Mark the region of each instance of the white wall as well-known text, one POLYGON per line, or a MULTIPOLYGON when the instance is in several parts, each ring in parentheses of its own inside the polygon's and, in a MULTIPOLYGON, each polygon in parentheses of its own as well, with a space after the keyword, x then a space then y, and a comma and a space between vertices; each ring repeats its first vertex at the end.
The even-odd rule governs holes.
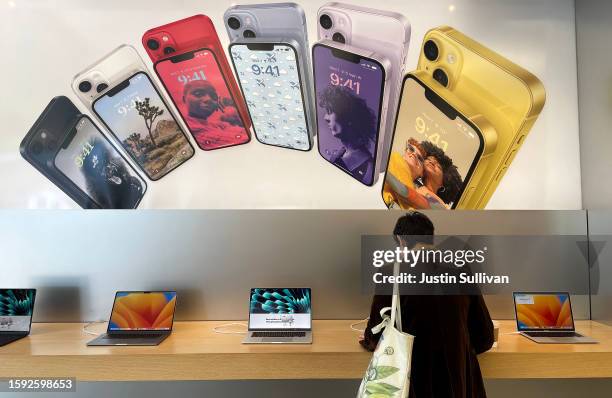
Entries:
MULTIPOLYGON (((18 144, 39 113, 53 96, 64 94, 76 101, 69 88, 73 75, 122 43, 133 44, 146 57, 140 46, 140 36, 149 28, 198 13, 205 13, 213 19, 223 42, 227 43, 221 16, 231 1, 182 0, 87 1, 83 0, 1 0, 0 5, 0 53, 3 59, 0 65, 0 118, 2 125, 0 136, 0 207, 18 207, 55 208, 74 207, 74 203, 19 156, 18 144)), ((574 0, 509 1, 505 0, 390 0, 383 2, 361 0, 352 3, 380 7, 404 13, 413 25, 413 38, 408 65, 415 67, 422 36, 430 28, 445 24, 456 27, 536 74, 544 83, 549 94, 546 107, 489 204, 489 209, 581 209, 574 17, 574 0)), ((361 185, 321 159, 316 150, 301 153, 264 146, 255 141, 249 145, 211 152, 199 151, 193 159, 160 181, 151 183, 142 208, 350 208, 369 209, 384 208, 380 196, 380 185, 370 188, 361 185)), ((308 17, 311 43, 316 40, 316 11, 325 1, 301 1, 308 17)))
POLYGON ((612 136, 610 132, 612 124, 612 54, 610 50, 610 37, 612 37, 612 2, 605 0, 577 0, 576 5, 576 24, 578 63, 581 157, 583 206, 588 209, 610 209, 612 201, 612 186, 609 182, 612 168, 612 136))

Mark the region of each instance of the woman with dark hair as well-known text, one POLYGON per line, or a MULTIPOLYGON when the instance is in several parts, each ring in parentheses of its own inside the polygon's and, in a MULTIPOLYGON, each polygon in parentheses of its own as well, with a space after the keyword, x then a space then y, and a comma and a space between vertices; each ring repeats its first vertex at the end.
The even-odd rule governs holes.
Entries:
POLYGON ((451 158, 447 156, 443 150, 434 144, 428 141, 423 141, 418 144, 424 155, 423 186, 419 190, 423 195, 431 197, 448 206, 457 201, 461 188, 463 184, 463 180, 451 158))
POLYGON ((328 86, 319 96, 319 104, 325 111, 324 119, 332 135, 340 141, 342 146, 338 151, 329 154, 328 160, 350 173, 355 178, 365 183, 371 183, 373 177, 374 161, 373 154, 376 143, 376 117, 374 113, 368 106, 365 100, 356 96, 348 87, 338 86, 328 86))
MULTIPOLYGON (((409 398, 427 397, 460 398, 485 398, 486 394, 477 356, 491 348, 494 342, 494 327, 482 294, 459 295, 454 292, 446 295, 443 290, 426 295, 400 295, 402 326, 403 332, 415 335, 411 361, 410 384, 409 398)), ((434 225, 425 214, 413 211, 399 218, 396 223, 393 233, 399 245, 411 249, 420 244, 432 244, 434 235, 434 225)), ((383 308, 392 306, 392 295, 374 295, 366 330, 360 341, 361 345, 370 351, 374 351, 381 337, 381 333, 373 333, 372 329, 383 321, 380 312, 383 308)))

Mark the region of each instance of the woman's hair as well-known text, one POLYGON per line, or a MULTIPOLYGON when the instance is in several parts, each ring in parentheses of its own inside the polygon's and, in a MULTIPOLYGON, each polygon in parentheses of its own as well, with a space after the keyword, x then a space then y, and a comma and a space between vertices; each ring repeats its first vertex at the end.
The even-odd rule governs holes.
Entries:
POLYGON ((342 86, 328 86, 319 96, 319 105, 329 113, 334 113, 344 132, 351 132, 348 134, 343 134, 341 140, 352 143, 358 146, 370 146, 368 141, 375 141, 374 135, 376 130, 376 118, 374 113, 368 106, 365 100, 356 96, 349 88, 342 86))
POLYGON ((421 143, 412 137, 408 139, 406 144, 410 144, 419 150, 421 153, 425 153, 424 149, 421 147, 421 143))
POLYGON ((442 169, 443 177, 442 187, 436 193, 444 202, 448 204, 456 200, 463 184, 463 180, 451 158, 447 156, 443 150, 434 144, 428 141, 422 141, 419 147, 423 151, 425 159, 430 156, 433 156, 439 163, 442 169))
POLYGON ((430 219, 423 213, 416 211, 409 211, 398 219, 394 228, 393 233, 398 244, 400 240, 408 247, 412 247, 417 243, 433 243, 434 226, 430 219), (417 236, 414 240, 409 238, 409 236, 413 236, 417 236))

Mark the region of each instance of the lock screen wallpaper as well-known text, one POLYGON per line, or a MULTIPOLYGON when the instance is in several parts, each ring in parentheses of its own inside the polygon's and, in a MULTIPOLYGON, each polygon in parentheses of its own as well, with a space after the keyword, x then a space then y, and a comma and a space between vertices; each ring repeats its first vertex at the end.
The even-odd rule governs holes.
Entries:
POLYGON ((250 138, 230 93, 213 52, 209 50, 204 49, 158 62, 155 66, 156 70, 199 147, 205 150, 211 150, 246 143, 250 138))
POLYGON ((305 116, 305 112, 295 50, 290 46, 282 44, 275 44, 269 51, 251 49, 245 44, 233 44, 231 48, 231 55, 253 124, 258 140, 266 144, 301 150, 310 150, 310 141, 305 116))
POLYGON ((406 78, 404 84, 388 167, 383 188, 383 198, 387 207, 399 207, 403 209, 426 209, 430 208, 451 209, 460 199, 472 167, 478 162, 478 156, 484 142, 479 132, 458 116, 452 120, 426 97, 425 90, 414 78, 406 78))
POLYGON ((380 124, 380 110, 383 92, 384 72, 378 63, 362 58, 355 62, 336 56, 337 50, 321 45, 315 45, 313 52, 317 114, 319 152, 324 158, 364 184, 373 185, 380 124))
POLYGON ((145 73, 140 72, 129 79, 129 85, 113 96, 105 95, 97 100, 94 104, 94 110, 117 137, 125 149, 137 162, 151 179, 156 180, 162 177, 192 157, 194 153, 193 148, 145 73))
POLYGON ((146 184, 88 118, 83 118, 76 124, 74 133, 69 143, 65 143, 56 156, 55 161, 56 167, 99 205, 103 208, 120 208, 127 209, 136 207, 140 201, 146 189, 146 184))

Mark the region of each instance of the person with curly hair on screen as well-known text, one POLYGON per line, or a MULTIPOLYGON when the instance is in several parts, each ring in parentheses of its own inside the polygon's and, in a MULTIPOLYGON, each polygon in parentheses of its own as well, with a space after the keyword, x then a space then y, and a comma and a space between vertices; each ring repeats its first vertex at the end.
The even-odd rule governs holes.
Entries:
POLYGON ((346 87, 340 86, 328 86, 319 96, 319 106, 325 110, 324 119, 333 137, 339 140, 342 146, 336 151, 329 154, 328 160, 350 173, 353 177, 366 184, 371 184, 373 180, 374 166, 374 159, 373 154, 375 146, 377 122, 374 111, 369 108, 365 100, 359 97, 346 87))
POLYGON ((461 177, 451 158, 447 156, 443 150, 429 141, 423 141, 419 142, 413 138, 408 138, 403 155, 396 151, 392 152, 389 163, 387 175, 383 187, 383 198, 388 207, 398 204, 402 209, 420 209, 439 208, 450 209, 456 200, 463 184, 461 177))
POLYGON ((425 196, 433 199, 439 203, 450 208, 459 198, 458 196, 463 185, 463 180, 452 160, 443 150, 434 144, 428 141, 422 141, 419 145, 424 155, 423 170, 423 186, 417 190, 425 196))

